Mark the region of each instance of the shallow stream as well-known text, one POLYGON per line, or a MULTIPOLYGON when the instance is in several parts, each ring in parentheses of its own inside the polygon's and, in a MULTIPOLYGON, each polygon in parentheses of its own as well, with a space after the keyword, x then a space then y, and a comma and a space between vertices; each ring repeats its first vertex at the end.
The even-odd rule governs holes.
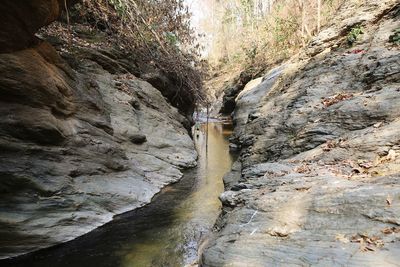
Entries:
POLYGON ((192 170, 186 171, 181 181, 164 189, 161 193, 154 197, 153 202, 140 209, 117 216, 113 221, 85 235, 70 242, 23 256, 12 260, 1 262, 1 266, 21 266, 62 267, 71 266, 100 267, 104 266, 139 267, 169 267, 190 265, 195 262, 200 241, 205 238, 212 227, 219 214, 221 205, 218 196, 223 190, 222 176, 230 170, 233 158, 229 153, 228 138, 231 133, 231 125, 220 122, 211 122, 198 125, 194 130, 194 137, 199 155, 198 167, 192 170), (208 138, 206 134, 208 129, 208 138))

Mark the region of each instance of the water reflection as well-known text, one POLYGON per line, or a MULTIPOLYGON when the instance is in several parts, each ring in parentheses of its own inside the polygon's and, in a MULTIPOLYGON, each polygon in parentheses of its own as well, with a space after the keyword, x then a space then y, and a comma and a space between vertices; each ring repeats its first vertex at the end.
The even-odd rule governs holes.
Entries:
POLYGON ((207 124, 202 124, 195 128, 194 136, 199 154, 198 167, 186 173, 184 178, 178 183, 168 187, 154 199, 152 203, 143 208, 117 217, 113 222, 69 243, 41 251, 10 261, 0 262, 2 266, 26 266, 92 266, 99 267, 103 266, 144 267, 148 266, 155 267, 159 266, 168 267, 183 266, 194 262, 197 258, 198 243, 202 236, 209 231, 218 216, 220 208, 219 195, 223 190, 222 176, 230 169, 232 162, 228 146, 228 137, 231 133, 230 126, 219 122, 210 122, 208 126, 208 137, 207 136, 207 124), (208 138, 208 147, 206 143, 208 138))
POLYGON ((172 224, 165 227, 150 229, 149 238, 144 238, 142 242, 136 242, 125 247, 126 251, 122 250, 121 254, 125 254, 122 266, 126 267, 137 266, 181 266, 192 263, 197 259, 197 253, 198 243, 203 235, 209 231, 218 216, 221 204, 217 197, 223 190, 222 176, 230 169, 233 160, 229 154, 228 143, 227 139, 231 133, 222 123, 214 123, 216 122, 207 124, 196 125, 194 128, 195 144, 199 154, 198 167, 196 171, 197 178, 193 187, 189 195, 174 208, 171 215, 174 218, 172 224))

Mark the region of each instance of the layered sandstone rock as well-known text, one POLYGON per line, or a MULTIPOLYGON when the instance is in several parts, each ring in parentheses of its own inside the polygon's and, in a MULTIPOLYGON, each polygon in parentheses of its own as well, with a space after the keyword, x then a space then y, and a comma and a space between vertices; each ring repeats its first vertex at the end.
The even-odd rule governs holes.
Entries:
POLYGON ((225 208, 216 226, 215 236, 206 245, 200 266, 398 266, 400 259, 400 108, 400 58, 399 47, 390 41, 390 37, 400 26, 400 7, 397 1, 370 1, 348 1, 343 5, 330 25, 324 29, 299 56, 279 68, 272 70, 264 77, 259 85, 244 91, 236 99, 234 142, 241 147, 241 157, 232 173, 225 176, 227 191, 220 196, 225 208), (362 27, 364 32, 351 48, 347 43, 347 34, 353 27, 362 27))
POLYGON ((105 63, 110 62, 104 51, 94 48, 74 48, 74 53, 63 51, 66 62, 50 44, 34 35, 38 29, 56 19, 63 8, 65 1, 3 1, 0 6, 2 28, 0 32, 0 209, 0 258, 13 256, 73 239, 111 220, 114 215, 142 206, 150 201, 162 187, 181 178, 182 169, 195 166, 197 157, 192 141, 183 125, 188 121, 153 86, 130 73, 130 69, 135 69, 135 63, 116 59, 113 66, 126 66, 120 69, 107 68, 105 63), (88 53, 103 55, 103 65, 94 57, 87 57, 88 53))

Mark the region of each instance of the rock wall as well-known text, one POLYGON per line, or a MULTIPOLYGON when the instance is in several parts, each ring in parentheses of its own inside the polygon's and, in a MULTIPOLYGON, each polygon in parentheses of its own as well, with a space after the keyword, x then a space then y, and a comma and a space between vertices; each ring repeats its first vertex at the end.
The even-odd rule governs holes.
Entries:
MULTIPOLYGON (((236 78, 223 89, 223 93, 221 96, 221 105, 218 111, 221 115, 231 115, 235 109, 236 105, 236 99, 248 83, 256 77, 261 74, 262 70, 258 67, 253 69, 245 70, 239 74, 237 78, 236 78)), ((219 99, 216 100, 219 101, 219 99)))
POLYGON ((215 227, 215 236, 206 244, 201 260, 202 266, 398 266, 400 259, 400 106, 400 47, 389 40, 400 26, 400 6, 398 1, 389 0, 346 1, 334 18, 299 56, 255 82, 258 86, 250 86, 237 96, 234 117, 236 124, 233 140, 241 149, 241 156, 231 172, 224 177, 227 191, 220 196, 225 208, 215 227), (350 47, 348 38, 349 34, 353 28, 361 28, 363 32, 350 47))
POLYGON ((136 67, 134 63, 112 58, 100 49, 76 47, 70 51, 62 51, 63 59, 51 44, 33 35, 38 29, 56 19, 63 8, 64 1, 7 1, 0 4, 0 21, 2 25, 0 32, 0 230, 0 258, 10 257, 73 239, 111 220, 114 215, 145 205, 162 187, 181 178, 183 169, 195 166, 197 156, 192 141, 183 125, 188 121, 153 86, 129 73, 136 67))

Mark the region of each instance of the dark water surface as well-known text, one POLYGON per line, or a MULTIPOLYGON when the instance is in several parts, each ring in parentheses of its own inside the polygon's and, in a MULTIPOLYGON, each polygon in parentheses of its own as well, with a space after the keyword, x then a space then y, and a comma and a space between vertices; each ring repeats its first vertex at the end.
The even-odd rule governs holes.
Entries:
POLYGON ((152 203, 142 208, 116 217, 112 222, 70 242, 13 259, 14 260, 0 261, 0 266, 39 266, 43 267, 74 266, 88 266, 99 267, 106 266, 137 267, 157 266, 167 267, 184 266, 194 262, 197 258, 198 241, 209 231, 218 216, 221 205, 217 197, 223 190, 222 176, 229 171, 232 164, 232 158, 229 154, 228 143, 228 138, 231 133, 229 125, 225 125, 220 122, 213 122, 195 127, 194 137, 199 154, 198 167, 185 173, 184 178, 179 182, 166 188, 154 198, 152 203), (208 127, 208 148, 206 144, 206 133, 208 127))

